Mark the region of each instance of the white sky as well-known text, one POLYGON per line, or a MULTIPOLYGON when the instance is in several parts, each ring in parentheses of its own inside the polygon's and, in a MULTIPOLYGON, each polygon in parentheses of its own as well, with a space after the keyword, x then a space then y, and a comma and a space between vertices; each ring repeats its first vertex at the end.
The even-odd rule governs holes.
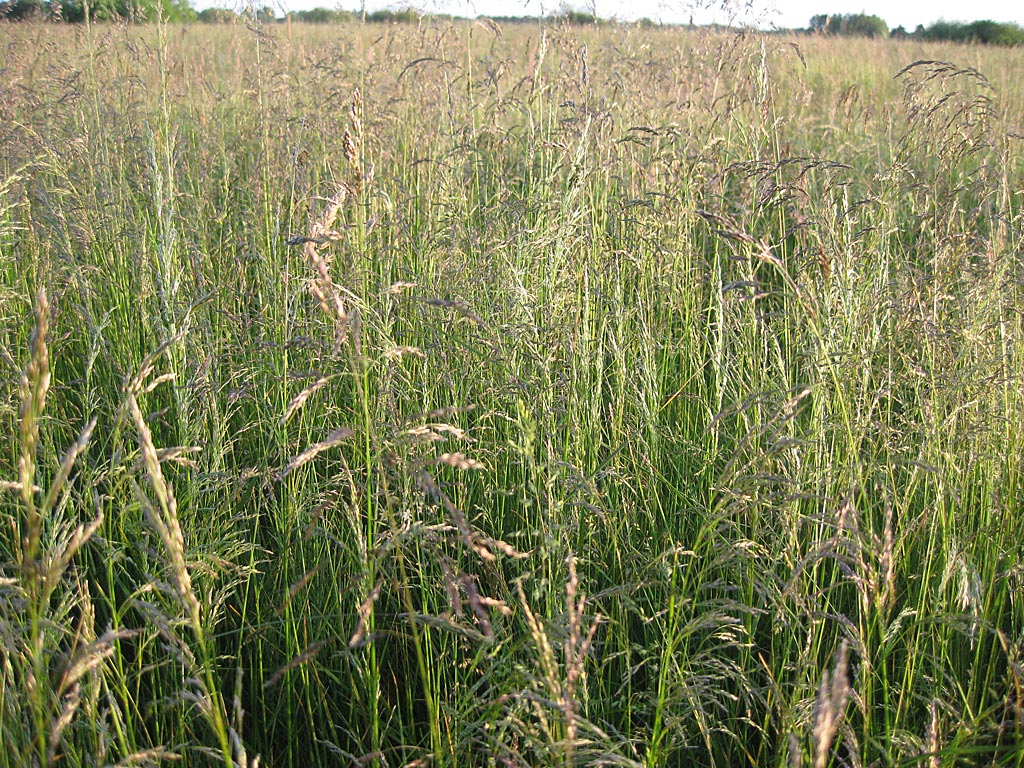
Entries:
MULTIPOLYGON (((883 17, 891 28, 901 25, 911 31, 919 24, 927 25, 937 20, 968 21, 987 19, 1024 25, 1024 2, 1008 0, 831 0, 570 0, 566 5, 591 11, 595 2, 598 16, 631 20, 643 17, 666 22, 686 22, 692 17, 696 23, 735 21, 788 28, 806 27, 812 15, 822 13, 866 13, 883 17)), ((557 11, 563 0, 400 0, 365 0, 367 10, 412 6, 425 10, 463 15, 525 16, 557 11)), ((280 12, 321 7, 358 10, 361 0, 252 0, 255 6, 270 5, 280 12)), ((201 9, 213 6, 235 7, 240 0, 193 0, 195 8, 201 9)), ((241 0, 243 7, 249 1, 241 0)))

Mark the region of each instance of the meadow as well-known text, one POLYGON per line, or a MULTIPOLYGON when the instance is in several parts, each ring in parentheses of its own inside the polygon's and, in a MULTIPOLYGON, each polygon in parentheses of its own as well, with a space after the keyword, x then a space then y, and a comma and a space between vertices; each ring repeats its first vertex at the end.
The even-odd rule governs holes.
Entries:
POLYGON ((188 765, 291 766, 1007 766, 1024 764, 1024 216, 1024 50, 695 30, 424 21, 421 25, 0 26, 0 436, 0 766, 188 765))

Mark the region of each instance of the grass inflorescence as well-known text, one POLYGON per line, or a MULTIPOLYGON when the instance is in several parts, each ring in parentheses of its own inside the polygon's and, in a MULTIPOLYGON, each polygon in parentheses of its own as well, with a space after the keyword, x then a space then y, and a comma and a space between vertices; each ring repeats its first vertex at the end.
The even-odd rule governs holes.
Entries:
POLYGON ((1022 52, 911 42, 792 38, 694 30, 425 21, 418 26, 6 26, 0 60, 0 418, 10 438, 0 472, 0 766, 194 764, 298 766, 1018 765, 1024 757, 1024 587, 1021 568, 1024 420, 1022 52))

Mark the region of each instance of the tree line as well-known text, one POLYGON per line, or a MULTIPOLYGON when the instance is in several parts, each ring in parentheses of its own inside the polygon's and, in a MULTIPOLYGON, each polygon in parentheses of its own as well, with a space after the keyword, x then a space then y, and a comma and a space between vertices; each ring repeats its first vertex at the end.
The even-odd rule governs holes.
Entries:
MULTIPOLYGON (((0 0, 0 19, 11 20, 47 19, 82 23, 87 17, 94 21, 152 22, 161 19, 170 22, 230 23, 247 17, 266 23, 282 21, 271 7, 252 8, 240 14, 226 8, 210 8, 197 12, 187 0, 0 0)), ((818 14, 812 17, 807 30, 796 30, 818 35, 878 38, 888 37, 1012 46, 1024 45, 1024 28, 1016 24, 986 20, 967 23, 939 21, 927 27, 920 25, 911 33, 901 26, 890 30, 883 19, 874 15, 860 14, 818 14)), ((412 8, 358 12, 321 7, 290 12, 287 17, 296 22, 326 24, 362 21, 373 23, 419 22, 423 15, 412 8)), ((553 20, 572 25, 596 25, 608 22, 591 14, 564 8, 553 20)), ((494 21, 502 23, 536 22, 534 17, 495 17, 494 21)), ((644 18, 638 24, 654 27, 654 22, 644 18)), ((430 14, 434 18, 457 18, 453 16, 430 14)))
MULTIPOLYGON (((11 21, 34 20, 50 20, 76 23, 85 21, 87 15, 91 21, 151 22, 160 19, 173 23, 197 22, 219 24, 250 18, 263 22, 283 21, 270 6, 252 7, 240 13, 227 8, 217 7, 197 11, 191 7, 189 0, 0 0, 0 19, 11 21)), ((413 8, 364 12, 350 11, 334 8, 317 7, 312 9, 291 11, 287 15, 292 21, 319 24, 328 24, 362 21, 373 23, 418 23, 424 15, 413 8)), ((572 10, 566 10, 551 18, 570 24, 602 24, 607 22, 590 14, 572 10)), ((533 17, 495 17, 495 22, 510 23, 537 21, 533 17)), ((433 19, 454 19, 458 17, 440 14, 427 14, 433 19)))
POLYGON ((118 21, 141 22, 154 21, 161 18, 171 22, 185 22, 197 20, 199 15, 191 6, 188 0, 0 0, 0 19, 15 21, 45 19, 76 23, 85 21, 87 17, 93 21, 118 21))
MULTIPOLYGON (((225 8, 210 8, 198 11, 191 7, 189 0, 0 0, 0 18, 12 21, 29 20, 48 20, 72 22, 84 22, 87 16, 92 21, 154 22, 160 19, 173 23, 229 23, 248 18, 264 22, 282 21, 271 7, 251 8, 241 13, 225 8)), ((362 20, 369 22, 417 22, 422 16, 413 9, 397 10, 384 10, 362 13, 320 7, 309 10, 294 11, 288 14, 293 21, 328 24, 362 20)))
POLYGON ((912 33, 900 26, 890 31, 885 21, 878 16, 862 14, 819 14, 812 17, 808 30, 812 34, 841 36, 881 38, 887 37, 916 39, 928 41, 942 41, 1013 46, 1024 45, 1024 28, 1014 23, 1004 23, 987 20, 971 22, 959 22, 939 21, 928 26, 918 25, 912 33))

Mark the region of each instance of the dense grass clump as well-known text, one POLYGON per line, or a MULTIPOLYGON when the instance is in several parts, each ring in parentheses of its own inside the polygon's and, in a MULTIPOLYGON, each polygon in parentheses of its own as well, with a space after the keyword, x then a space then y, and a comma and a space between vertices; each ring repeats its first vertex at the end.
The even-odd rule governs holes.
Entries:
POLYGON ((681 30, 501 26, 464 22, 385 27, 10 27, 0 52, 0 416, 9 445, 0 457, 0 765, 146 764, 455 766, 680 765, 1018 765, 1024 758, 1023 472, 1022 52, 905 42, 787 39, 681 30))

